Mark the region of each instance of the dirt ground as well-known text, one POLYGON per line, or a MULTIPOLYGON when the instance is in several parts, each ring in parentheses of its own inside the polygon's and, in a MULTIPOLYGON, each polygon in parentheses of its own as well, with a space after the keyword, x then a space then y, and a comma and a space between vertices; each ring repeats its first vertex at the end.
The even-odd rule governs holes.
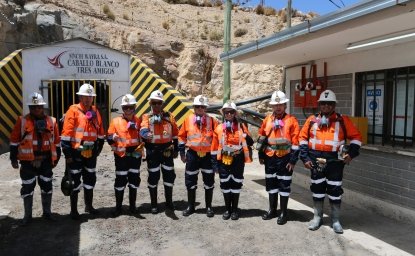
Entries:
MULTIPOLYGON (((34 199, 33 221, 28 227, 20 227, 19 222, 23 214, 23 204, 19 194, 20 182, 18 171, 11 168, 7 153, 0 156, 0 210, 10 212, 8 217, 0 220, 0 255, 171 255, 350 255, 374 255, 372 252, 334 232, 328 228, 322 228, 315 232, 307 231, 307 224, 312 215, 311 211, 289 210, 290 221, 284 226, 277 225, 276 220, 263 221, 261 216, 269 203, 264 194, 257 191, 264 191, 261 178, 249 174, 263 169, 257 162, 246 166, 245 184, 240 197, 241 218, 237 221, 222 220, 221 215, 224 211, 223 200, 219 187, 219 180, 217 175, 213 204, 216 215, 212 218, 206 218, 203 188, 200 176, 197 194, 197 212, 189 217, 183 217, 181 211, 185 209, 187 197, 184 182, 184 166, 179 159, 175 160, 177 177, 174 189, 175 212, 165 210, 163 188, 159 185, 159 207, 161 211, 157 216, 150 213, 150 200, 146 184, 147 176, 146 162, 141 165, 141 175, 142 181, 137 199, 140 214, 133 216, 125 214, 114 219, 111 213, 115 204, 113 184, 115 178, 113 156, 107 145, 99 158, 97 169, 97 185, 95 191, 94 206, 101 210, 101 215, 95 218, 83 213, 83 200, 79 200, 79 208, 82 215, 81 221, 75 221, 69 218, 70 205, 68 197, 63 196, 59 186, 64 170, 62 160, 54 171, 54 190, 52 208, 56 221, 45 221, 41 217, 40 189, 36 187, 34 199)), ((124 199, 124 211, 128 213, 128 192, 124 199)), ((79 199, 83 198, 82 191, 79 199)))

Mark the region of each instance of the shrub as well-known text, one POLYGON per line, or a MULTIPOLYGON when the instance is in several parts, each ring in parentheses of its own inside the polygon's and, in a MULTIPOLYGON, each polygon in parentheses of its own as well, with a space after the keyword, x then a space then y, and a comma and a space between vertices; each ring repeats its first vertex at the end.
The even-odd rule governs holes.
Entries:
POLYGON ((211 31, 209 35, 209 39, 212 41, 220 41, 223 37, 223 33, 219 31, 213 30, 215 31, 211 31))
POLYGON ((269 16, 275 16, 277 13, 276 9, 271 7, 265 7, 264 10, 264 15, 269 16))
POLYGON ((210 0, 204 0, 203 2, 203 6, 208 7, 212 7, 213 6, 210 0))
POLYGON ((128 15, 129 14, 124 13, 123 15, 123 19, 128 20, 130 19, 128 15))
POLYGON ((162 27, 167 30, 170 28, 170 25, 168 21, 163 21, 162 23, 162 27))
POLYGON ((115 16, 111 11, 107 13, 107 17, 112 20, 114 21, 115 20, 115 16))
POLYGON ((237 37, 241 37, 248 33, 248 30, 244 28, 239 28, 234 31, 234 36, 237 37))
POLYGON ((222 7, 223 5, 223 1, 221 0, 214 0, 212 1, 213 3, 212 2, 213 6, 219 7, 217 6, 222 7))
POLYGON ((187 37, 186 31, 183 29, 181 31, 181 38, 186 39, 187 37))
POLYGON ((262 5, 258 5, 255 9, 255 13, 258 15, 263 15, 264 13, 264 7, 262 5))
POLYGON ((201 35, 200 33, 200 38, 203 40, 207 40, 207 38, 206 34, 202 33, 201 35))
POLYGON ((287 22, 287 15, 285 9, 280 9, 282 10, 279 10, 277 15, 280 21, 284 23, 287 22))
POLYGON ((107 4, 106 3, 103 7, 103 11, 105 15, 106 14, 109 19, 114 20, 115 20, 115 16, 113 12, 111 10, 107 4))
POLYGON ((206 56, 205 50, 203 48, 199 48, 195 51, 198 53, 199 57, 203 58, 204 57, 206 56))
POLYGON ((104 4, 103 9, 103 13, 106 14, 111 11, 110 10, 110 9, 108 5, 106 4, 104 4))

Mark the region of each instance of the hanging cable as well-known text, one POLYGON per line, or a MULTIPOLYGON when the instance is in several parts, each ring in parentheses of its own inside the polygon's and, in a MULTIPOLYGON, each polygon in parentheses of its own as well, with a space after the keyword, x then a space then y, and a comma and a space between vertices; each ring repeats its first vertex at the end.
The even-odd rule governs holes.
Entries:
POLYGON ((331 0, 329 0, 331 3, 340 9, 342 8, 337 4, 331 0))

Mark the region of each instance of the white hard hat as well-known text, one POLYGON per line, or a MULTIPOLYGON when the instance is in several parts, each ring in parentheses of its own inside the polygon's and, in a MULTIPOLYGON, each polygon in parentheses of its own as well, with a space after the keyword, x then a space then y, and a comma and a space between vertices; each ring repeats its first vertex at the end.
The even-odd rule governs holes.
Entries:
POLYGON ((326 91, 323 91, 320 95, 318 102, 323 101, 333 102, 337 102, 336 97, 336 96, 333 91, 329 90, 324 90, 326 91))
POLYGON ((90 96, 96 96, 95 90, 93 86, 87 83, 84 84, 80 87, 78 92, 76 93, 77 95, 90 96))
POLYGON ((227 101, 229 102, 224 103, 223 107, 221 109, 222 114, 223 114, 223 110, 226 109, 232 109, 236 111, 237 111, 237 107, 235 103, 231 101, 227 101))
POLYGON ((164 102, 163 98, 163 94, 158 90, 155 90, 157 91, 154 91, 151 93, 149 98, 148 99, 148 100, 152 100, 152 99, 156 100, 160 100, 160 101, 164 102))
POLYGON ((121 104, 119 105, 123 106, 128 105, 133 105, 137 104, 136 99, 133 95, 129 94, 127 94, 122 97, 121 104))
POLYGON ((41 105, 46 105, 46 102, 44 100, 42 95, 36 92, 32 93, 28 96, 27 106, 41 105))
POLYGON ((289 100, 286 96, 284 92, 278 90, 273 93, 271 97, 271 101, 268 103, 271 105, 283 104, 289 102, 289 100))
POLYGON ((194 98, 193 106, 197 105, 198 106, 204 106, 208 107, 209 106, 208 99, 208 98, 202 95, 199 95, 194 98))

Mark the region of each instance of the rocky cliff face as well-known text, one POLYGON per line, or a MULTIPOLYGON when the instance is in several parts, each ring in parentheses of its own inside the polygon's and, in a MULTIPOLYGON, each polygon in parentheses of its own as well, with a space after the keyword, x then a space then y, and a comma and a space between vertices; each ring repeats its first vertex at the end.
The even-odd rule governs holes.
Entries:
MULTIPOLYGON (((77 37, 83 37, 107 46, 130 53, 139 57, 169 83, 189 97, 204 93, 214 101, 220 101, 222 97, 223 75, 222 71, 223 67, 218 58, 223 49, 223 41, 222 36, 224 11, 222 6, 204 7, 182 4, 170 4, 160 0, 73 0, 69 1, 49 0, 26 1, 20 0, 0 0, 0 56, 3 57, 16 49, 77 37)), ((231 98, 238 100, 260 95, 273 91, 280 87, 282 71, 279 66, 236 64, 231 67, 232 90, 231 98)), ((232 47, 275 33, 284 27, 282 16, 274 15, 269 16, 257 15, 253 10, 243 10, 235 7, 232 13, 232 47)), ((292 20, 294 24, 311 17, 302 14, 292 20)))

